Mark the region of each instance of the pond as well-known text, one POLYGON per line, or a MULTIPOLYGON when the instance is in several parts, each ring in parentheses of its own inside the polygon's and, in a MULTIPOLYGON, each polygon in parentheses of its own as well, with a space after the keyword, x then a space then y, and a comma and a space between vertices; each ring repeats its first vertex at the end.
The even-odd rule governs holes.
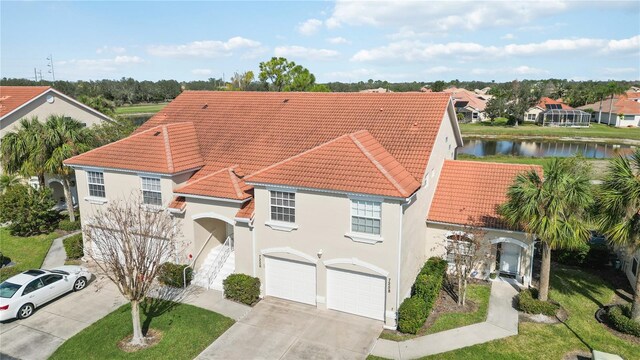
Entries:
POLYGON ((588 142, 541 141, 503 140, 464 139, 464 147, 458 149, 458 154, 464 154, 473 155, 478 157, 496 155, 520 156, 529 157, 565 157, 574 156, 579 154, 587 158, 611 158, 618 154, 629 155, 636 149, 631 145, 624 145, 588 142))

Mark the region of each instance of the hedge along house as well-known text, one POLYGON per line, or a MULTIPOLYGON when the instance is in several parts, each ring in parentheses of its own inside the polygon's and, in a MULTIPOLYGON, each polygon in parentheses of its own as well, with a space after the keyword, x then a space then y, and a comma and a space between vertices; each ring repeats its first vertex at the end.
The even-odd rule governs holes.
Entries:
MULTIPOLYGON (((138 191, 150 208, 172 212, 189 246, 184 253, 175 254, 174 262, 187 264, 195 268, 195 285, 221 290, 223 279, 231 273, 244 273, 261 278, 261 296, 275 297, 381 320, 387 328, 395 328, 397 307, 410 293, 414 278, 428 257, 443 254, 433 247, 445 239, 434 239, 424 221, 430 209, 444 165, 452 161, 462 141, 450 95, 442 93, 274 93, 185 91, 128 138, 67 160, 66 164, 75 168, 81 199, 80 207, 83 224, 87 224, 96 209, 116 199, 138 191)), ((493 187, 481 190, 490 193, 493 187)))
MULTIPOLYGON (((48 86, 0 86, 0 141, 7 134, 17 130, 21 119, 29 119, 36 117, 43 123, 50 115, 64 115, 75 119, 83 123, 87 126, 91 126, 113 120, 107 116, 48 86)), ((52 188, 54 200, 58 201, 57 208, 65 209, 64 191, 61 180, 57 176, 45 175, 45 182, 52 188)), ((71 190, 74 203, 77 203, 77 192, 76 187, 72 186, 71 190)), ((38 178, 33 178, 28 181, 34 186, 38 186, 38 178)), ((3 169, 0 165, 0 175, 3 169)))

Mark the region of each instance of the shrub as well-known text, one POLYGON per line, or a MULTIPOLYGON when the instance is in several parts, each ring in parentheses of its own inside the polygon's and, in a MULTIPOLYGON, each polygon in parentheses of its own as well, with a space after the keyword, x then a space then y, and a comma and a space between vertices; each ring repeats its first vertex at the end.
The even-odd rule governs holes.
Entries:
POLYGON ((67 257, 67 259, 78 259, 84 256, 83 247, 83 234, 76 234, 71 236, 64 239, 63 243, 67 257))
POLYGON ((632 335, 640 337, 640 323, 636 322, 630 318, 631 316, 631 305, 619 305, 617 306, 611 306, 608 310, 607 315, 610 325, 615 329, 623 333, 632 335))
POLYGON ((72 231, 79 230, 81 227, 80 221, 76 221, 72 222, 66 219, 64 219, 59 221, 58 227, 59 229, 67 231, 72 231))
POLYGON ((185 286, 184 281, 185 280, 184 275, 186 275, 186 281, 186 285, 190 285, 193 275, 193 271, 190 267, 186 270, 186 274, 184 270, 188 265, 175 264, 170 262, 162 263, 158 272, 158 280, 161 284, 173 287, 181 288, 185 286))
POLYGON ((415 296, 416 297, 409 297, 403 301, 398 310, 398 331, 405 333, 416 334, 418 331, 424 324, 428 315, 427 306, 423 298, 415 296))
POLYGON ((583 266, 590 268, 597 269, 601 269, 605 267, 609 262, 610 253, 609 249, 606 245, 602 244, 591 244, 583 266))
POLYGON ((40 189, 35 189, 30 186, 24 185, 14 185, 7 189, 0 197, 0 223, 9 222, 8 228, 12 235, 21 236, 30 236, 39 234, 52 232, 56 228, 58 220, 58 214, 52 209, 55 204, 51 197, 51 190, 47 187, 40 189))
POLYGON ((492 125, 497 126, 505 126, 510 121, 506 118, 502 117, 498 117, 494 119, 493 118, 492 125))
POLYGON ((531 314, 541 314, 549 316, 554 316, 559 308, 559 305, 549 302, 541 301, 537 299, 538 293, 536 289, 528 289, 520 292, 517 298, 517 306, 519 310, 531 314))
POLYGON ((445 259, 434 257, 430 257, 427 261, 422 268, 419 274, 428 274, 441 273, 443 277, 448 265, 445 259))
POLYGON ((586 243, 581 243, 577 248, 571 249, 562 249, 556 250, 552 253, 552 257, 556 261, 563 264, 574 266, 579 266, 583 265, 588 254, 590 249, 589 245, 586 243))
POLYGON ((253 305, 258 301, 260 293, 260 282, 259 278, 254 277, 244 274, 230 274, 223 282, 224 293, 225 297, 247 305, 253 305))

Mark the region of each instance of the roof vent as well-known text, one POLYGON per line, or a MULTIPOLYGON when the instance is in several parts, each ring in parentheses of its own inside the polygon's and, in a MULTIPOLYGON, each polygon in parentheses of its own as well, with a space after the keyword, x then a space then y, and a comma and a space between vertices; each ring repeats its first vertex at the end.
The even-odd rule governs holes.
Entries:
POLYGON ((207 109, 208 108, 208 104, 206 103, 205 103, 202 108, 203 109, 207 109))
POLYGON ((162 132, 158 131, 156 132, 155 132, 153 136, 157 136, 161 134, 161 133, 162 132))
POLYGON ((289 99, 285 99, 284 98, 283 103, 288 103, 289 99))
POLYGON ((382 112, 383 110, 383 108, 380 108, 379 111, 382 112))

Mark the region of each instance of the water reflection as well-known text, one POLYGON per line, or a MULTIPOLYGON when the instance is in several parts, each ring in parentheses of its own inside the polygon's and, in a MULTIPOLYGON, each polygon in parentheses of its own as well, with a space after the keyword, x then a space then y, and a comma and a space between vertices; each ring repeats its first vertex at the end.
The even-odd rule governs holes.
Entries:
POLYGON ((533 157, 567 157, 580 154, 587 158, 608 158, 616 156, 618 154, 629 155, 634 151, 635 147, 630 145, 624 145, 586 142, 553 142, 531 141, 486 140, 478 139, 465 139, 465 143, 464 147, 458 150, 458 154, 466 154, 478 156, 503 155, 533 157))

